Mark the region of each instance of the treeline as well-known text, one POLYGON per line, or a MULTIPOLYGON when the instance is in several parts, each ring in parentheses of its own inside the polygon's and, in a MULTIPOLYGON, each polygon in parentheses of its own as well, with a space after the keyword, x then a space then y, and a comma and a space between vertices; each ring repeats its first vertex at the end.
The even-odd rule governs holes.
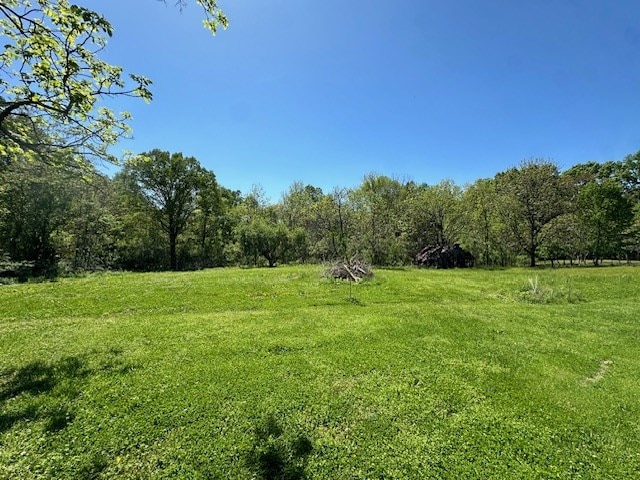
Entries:
POLYGON ((110 269, 138 270, 193 269, 233 265, 270 266, 290 262, 318 262, 357 255, 375 265, 410 265, 422 247, 460 244, 475 256, 477 265, 504 266, 526 263, 534 267, 539 260, 600 263, 604 259, 637 260, 640 254, 640 152, 619 161, 579 164, 563 172, 552 162, 535 159, 464 187, 447 180, 434 185, 406 182, 380 175, 368 174, 357 188, 335 188, 329 192, 296 181, 276 204, 269 204, 258 187, 245 195, 219 185, 213 172, 206 170, 195 158, 156 150, 128 158, 119 173, 109 179, 90 166, 69 169, 62 156, 49 161, 13 161, 0 166, 0 264, 5 273, 25 269, 35 276, 110 269))

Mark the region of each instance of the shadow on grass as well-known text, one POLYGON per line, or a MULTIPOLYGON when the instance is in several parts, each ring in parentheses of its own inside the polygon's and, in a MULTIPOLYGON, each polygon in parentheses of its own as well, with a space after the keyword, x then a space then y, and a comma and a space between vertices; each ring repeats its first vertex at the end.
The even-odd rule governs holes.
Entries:
POLYGON ((313 449, 311 441, 305 436, 301 434, 295 435, 285 432, 273 415, 268 415, 256 425, 254 432, 254 444, 247 458, 248 467, 256 474, 257 478, 264 480, 302 480, 307 479, 304 470, 306 459, 313 449))
POLYGON ((89 355, 67 357, 55 362, 46 363, 42 361, 36 361, 20 367, 6 370, 0 372, 0 433, 7 431, 20 422, 27 422, 39 420, 44 421, 44 429, 48 432, 55 432, 63 429, 74 420, 73 403, 80 393, 83 382, 90 376, 101 372, 124 373, 133 369, 124 363, 120 357, 121 351, 117 349, 111 349, 101 356, 97 366, 90 367, 91 359, 89 355))

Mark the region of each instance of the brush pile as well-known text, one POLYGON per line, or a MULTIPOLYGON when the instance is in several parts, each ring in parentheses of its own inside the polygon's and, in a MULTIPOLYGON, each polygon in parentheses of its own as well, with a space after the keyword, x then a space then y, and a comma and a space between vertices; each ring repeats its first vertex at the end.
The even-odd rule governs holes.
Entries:
POLYGON ((416 257, 415 261, 418 266, 425 267, 433 267, 442 269, 453 268, 458 268, 473 267, 475 262, 474 256, 469 252, 461 248, 459 244, 455 244, 452 246, 428 246, 422 249, 416 257))
POLYGON ((373 275, 370 265, 366 262, 360 259, 354 257, 349 260, 336 261, 328 267, 326 274, 327 277, 346 280, 355 282, 359 282, 364 279, 372 277, 373 275))

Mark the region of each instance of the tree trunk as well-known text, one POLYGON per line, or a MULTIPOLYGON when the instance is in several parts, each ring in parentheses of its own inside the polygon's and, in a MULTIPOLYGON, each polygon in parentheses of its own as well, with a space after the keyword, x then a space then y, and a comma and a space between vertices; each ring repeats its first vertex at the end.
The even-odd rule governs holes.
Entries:
POLYGON ((170 254, 170 268, 173 272, 177 270, 177 253, 176 249, 177 239, 177 232, 169 232, 170 254))

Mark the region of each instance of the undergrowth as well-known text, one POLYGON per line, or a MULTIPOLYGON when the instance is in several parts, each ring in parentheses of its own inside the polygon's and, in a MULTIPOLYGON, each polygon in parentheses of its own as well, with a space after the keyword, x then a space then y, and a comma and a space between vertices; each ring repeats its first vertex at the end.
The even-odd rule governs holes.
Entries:
POLYGON ((529 277, 527 282, 520 288, 520 299, 526 302, 533 303, 549 304, 556 303, 567 303, 572 304, 586 301, 583 295, 571 285, 566 285, 554 288, 550 286, 540 284, 539 278, 536 274, 535 276, 529 277))

